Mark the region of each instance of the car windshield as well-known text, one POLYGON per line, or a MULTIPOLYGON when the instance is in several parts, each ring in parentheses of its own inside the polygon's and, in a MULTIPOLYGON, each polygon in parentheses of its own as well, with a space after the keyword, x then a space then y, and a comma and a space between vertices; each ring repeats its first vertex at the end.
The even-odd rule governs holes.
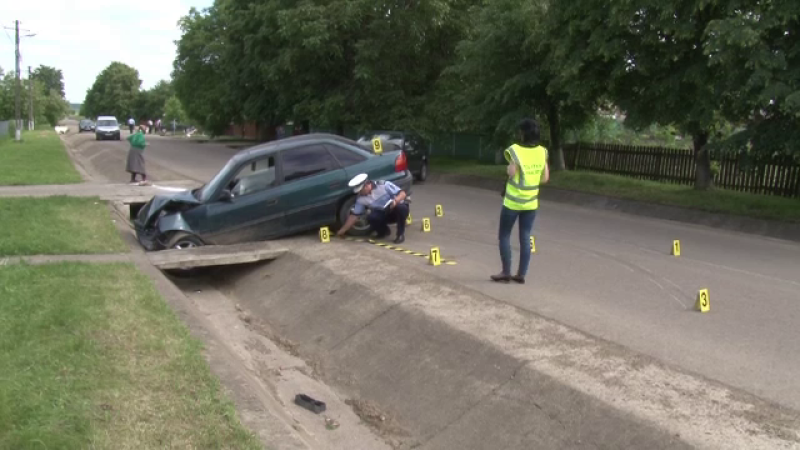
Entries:
POLYGON ((193 193, 196 199, 203 201, 209 201, 211 193, 208 191, 223 181, 222 179, 232 170, 237 163, 231 158, 226 164, 210 181, 203 186, 199 188, 193 193))
POLYGON ((97 122, 97 126, 116 126, 117 124, 117 122, 113 120, 100 120, 97 122))

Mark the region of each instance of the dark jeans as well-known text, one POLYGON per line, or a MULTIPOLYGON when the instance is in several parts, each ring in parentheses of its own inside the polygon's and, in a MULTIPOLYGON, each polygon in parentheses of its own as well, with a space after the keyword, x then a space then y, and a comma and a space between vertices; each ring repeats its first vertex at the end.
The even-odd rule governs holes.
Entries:
POLYGON ((134 130, 134 125, 129 125, 130 133, 133 134, 134 130))
POLYGON ((532 210, 516 211, 503 206, 500 217, 499 232, 499 246, 502 264, 502 273, 505 275, 511 275, 511 264, 512 260, 510 236, 517 218, 519 219, 520 262, 517 274, 524 277, 527 272, 531 256, 530 237, 534 221, 536 214, 536 210, 532 210))
POLYGON ((405 230, 406 220, 409 214, 409 206, 404 203, 396 206, 394 209, 386 211, 380 210, 372 210, 367 218, 370 225, 371 231, 375 231, 380 235, 386 235, 390 234, 390 230, 388 224, 393 223, 397 223, 397 236, 403 236, 405 230))

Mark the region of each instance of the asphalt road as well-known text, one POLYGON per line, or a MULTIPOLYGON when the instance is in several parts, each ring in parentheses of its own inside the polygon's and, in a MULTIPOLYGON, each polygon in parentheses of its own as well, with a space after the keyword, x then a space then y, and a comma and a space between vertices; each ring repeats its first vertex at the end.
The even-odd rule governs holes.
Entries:
MULTIPOLYGON (((800 244, 700 227, 580 208, 543 201, 534 226, 537 246, 526 285, 499 285, 488 281, 489 275, 500 271, 496 237, 501 198, 499 193, 470 188, 431 184, 414 186, 412 212, 414 223, 408 232, 405 247, 424 252, 434 245, 439 246, 444 257, 457 259, 457 266, 430 267, 442 276, 504 301, 646 354, 683 369, 716 380, 791 408, 800 409, 800 341, 800 244), (698 289, 710 291, 711 311, 704 314, 692 310, 698 289), (682 240, 682 256, 676 258, 670 254, 673 238, 682 240), (429 216, 433 222, 431 233, 420 232, 420 218, 429 216), (443 204, 445 217, 434 218, 434 204, 443 204)), ((218 144, 205 144, 148 136, 147 163, 169 169, 161 179, 191 177, 205 182, 237 151, 218 144)), ((126 142, 91 142, 89 152, 125 154, 126 142)), ((107 169, 109 179, 125 181, 124 165, 107 169)), ((94 139, 88 135, 76 139, 94 139)))

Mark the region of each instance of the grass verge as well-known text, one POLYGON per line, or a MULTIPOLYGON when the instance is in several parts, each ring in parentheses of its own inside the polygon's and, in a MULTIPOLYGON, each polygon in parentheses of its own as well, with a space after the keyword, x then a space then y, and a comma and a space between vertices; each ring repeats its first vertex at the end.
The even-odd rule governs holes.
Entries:
MULTIPOLYGON (((763 219, 769 219, 790 222, 800 222, 800 200, 769 196, 764 196, 719 189, 708 191, 698 191, 690 187, 635 179, 626 177, 582 171, 552 172, 550 182, 547 186, 651 203, 683 207, 718 213, 724 213, 763 219)), ((447 173, 453 173, 497 179, 505 179, 505 166, 484 164, 468 161, 432 157, 432 170, 447 173)))
POLYGON ((79 174, 75 169, 66 152, 63 144, 55 132, 51 130, 35 130, 23 132, 21 142, 16 142, 12 139, 6 139, 0 140, 0 185, 70 184, 83 182, 79 174))
POLYGON ((50 448, 137 449, 185 448, 216 449, 224 448, 251 449, 261 448, 256 438, 241 425, 230 401, 226 399, 202 356, 201 347, 160 297, 148 279, 129 264, 100 264, 62 263, 38 266, 19 265, 0 267, 0 296, 4 300, 0 312, 0 448, 24 450, 50 448))
POLYGON ((59 196, 41 198, 19 197, 0 198, 0 256, 14 256, 44 254, 52 255, 63 254, 94 254, 127 252, 128 250, 111 221, 107 208, 98 199, 59 196))

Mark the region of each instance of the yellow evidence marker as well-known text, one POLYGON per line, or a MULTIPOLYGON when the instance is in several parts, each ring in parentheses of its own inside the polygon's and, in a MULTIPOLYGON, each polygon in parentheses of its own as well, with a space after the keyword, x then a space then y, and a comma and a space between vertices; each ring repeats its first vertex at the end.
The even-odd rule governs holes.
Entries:
POLYGON ((372 143, 375 154, 379 155, 382 154, 382 143, 380 139, 381 138, 376 138, 372 140, 372 143))
POLYGON ((438 247, 432 247, 430 250, 429 256, 429 260, 430 264, 434 266, 438 266, 441 265, 441 258, 440 251, 438 247))
POLYGON ((320 240, 322 243, 326 243, 330 242, 330 232, 328 227, 321 227, 319 233, 320 240))
POLYGON ((678 240, 674 240, 673 243, 672 251, 672 255, 677 257, 680 256, 681 252, 681 248, 680 241, 678 240))
POLYGON ((695 308, 701 312, 706 312, 710 311, 710 298, 709 294, 708 289, 701 289, 698 293, 697 299, 696 303, 695 308))
POLYGON ((412 223, 412 216, 410 212, 408 216, 407 215, 406 223, 407 225, 411 225, 412 223))
POLYGON ((443 209, 442 205, 436 205, 435 208, 435 213, 436 217, 443 217, 444 213, 443 214, 443 209))
POLYGON ((430 219, 428 218, 423 218, 422 221, 422 231, 427 233, 431 231, 431 226, 430 219))
POLYGON ((535 240, 534 236, 530 236, 530 239, 531 253, 536 253, 535 240))

